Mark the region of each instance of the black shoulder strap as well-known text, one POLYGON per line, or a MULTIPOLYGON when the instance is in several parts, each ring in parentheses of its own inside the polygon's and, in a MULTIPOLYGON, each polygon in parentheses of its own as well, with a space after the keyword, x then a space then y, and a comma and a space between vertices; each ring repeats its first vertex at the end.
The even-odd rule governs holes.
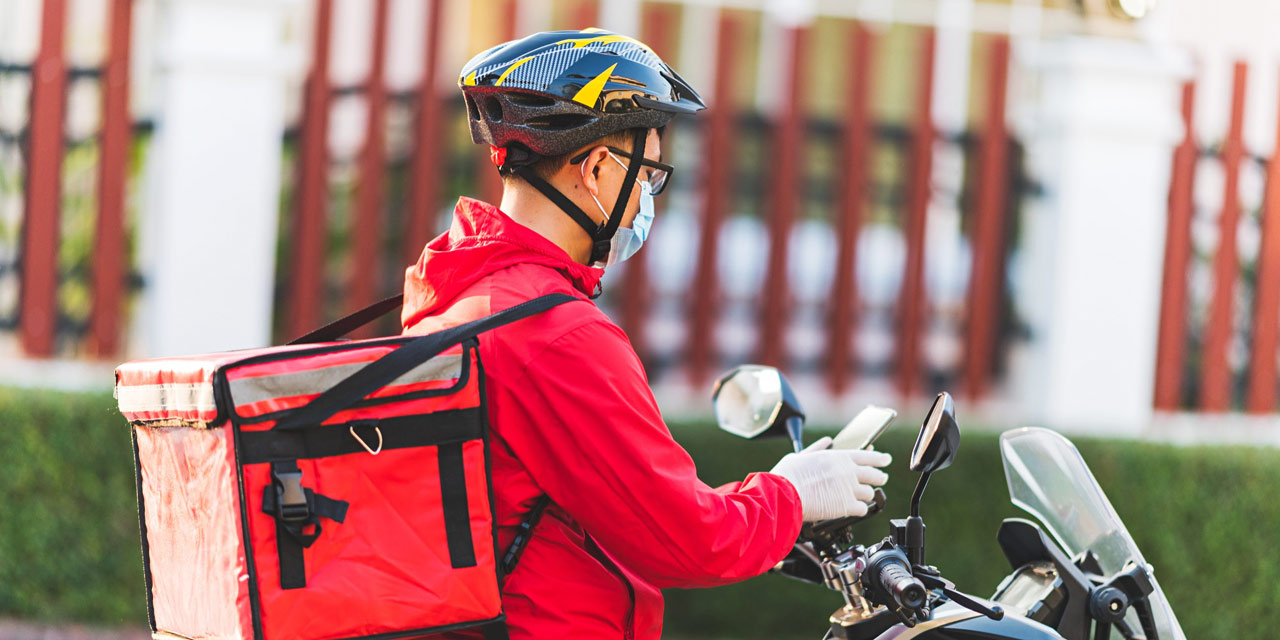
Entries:
POLYGON ((286 344, 291 345, 333 341, 357 329, 374 321, 401 306, 403 302, 403 294, 398 294, 379 301, 291 341, 286 344))
POLYGON ((481 319, 407 341, 394 350, 363 367, 281 421, 274 428, 278 430, 290 430, 318 424, 389 383, 401 375, 449 348, 485 332, 539 313, 578 298, 564 293, 555 293, 533 299, 481 319))

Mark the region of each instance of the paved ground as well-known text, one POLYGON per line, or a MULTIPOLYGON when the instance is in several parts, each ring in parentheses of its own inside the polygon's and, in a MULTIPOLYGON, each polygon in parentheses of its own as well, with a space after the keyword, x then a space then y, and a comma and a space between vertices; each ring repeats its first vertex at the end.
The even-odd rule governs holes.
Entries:
POLYGON ((144 628, 122 629, 118 628, 108 629, 74 625, 43 625, 11 620, 0 619, 0 640, 150 640, 150 633, 144 628))

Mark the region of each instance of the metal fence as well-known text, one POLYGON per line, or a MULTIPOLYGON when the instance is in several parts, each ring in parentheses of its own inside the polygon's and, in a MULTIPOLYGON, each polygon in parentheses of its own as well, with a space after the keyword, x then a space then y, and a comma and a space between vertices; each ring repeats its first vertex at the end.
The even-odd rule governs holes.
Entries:
POLYGON ((1242 408, 1250 414, 1274 413, 1280 389, 1277 385, 1277 333, 1280 329, 1280 188, 1280 165, 1274 158, 1251 153, 1244 144, 1244 110, 1249 67, 1244 61, 1234 64, 1229 126, 1221 145, 1202 145, 1195 127, 1196 82, 1189 82, 1183 88, 1182 107, 1185 135, 1174 156, 1165 257, 1155 400, 1156 409, 1220 412, 1242 408))
MULTIPOLYGON (((1019 335, 1005 271, 1015 244, 1019 206, 1036 191, 1022 172, 1019 148, 1005 125, 1010 49, 1007 36, 981 34, 974 38, 981 99, 970 129, 940 130, 931 111, 935 38, 931 28, 899 25, 911 51, 891 68, 911 80, 909 115, 888 119, 878 114, 886 34, 860 21, 820 16, 853 53, 816 69, 812 26, 787 27, 781 42, 782 75, 774 81, 781 107, 765 113, 742 99, 741 79, 756 72, 763 52, 750 46, 762 19, 759 12, 723 8, 707 27, 714 43, 713 109, 674 126, 667 142, 681 171, 673 193, 664 196, 654 243, 610 277, 601 303, 626 329, 654 378, 675 375, 699 384, 726 363, 748 358, 822 376, 837 395, 862 378, 888 379, 906 397, 945 385, 983 396, 1001 374, 1006 346, 1019 335), (930 282, 937 258, 926 254, 927 232, 941 210, 957 221, 953 238, 967 258, 947 265, 948 286, 930 282), (835 78, 842 106, 834 115, 817 113, 804 86, 835 78)), ((444 68, 443 14, 453 0, 426 0, 421 79, 412 90, 393 90, 386 81, 389 0, 368 3, 374 21, 367 40, 372 62, 364 82, 340 87, 330 79, 334 0, 307 2, 313 30, 300 119, 285 137, 286 169, 277 278, 277 337, 292 336, 399 288, 403 266, 415 261, 424 243, 441 229, 454 198, 465 193, 496 202, 501 186, 482 151, 469 144, 450 69, 444 68), (366 115, 358 153, 335 158, 328 142, 338 101, 359 101, 366 115)), ((31 79, 29 122, 0 139, 7 182, 16 185, 23 214, 1 277, 15 280, 11 320, 28 355, 118 354, 128 317, 128 291, 144 284, 134 272, 128 194, 150 125, 128 120, 129 0, 111 0, 109 54, 99 70, 69 69, 63 51, 64 0, 43 0, 41 51, 31 65, 9 63, 0 74, 31 79), (93 228, 77 262, 67 260, 70 158, 88 144, 95 196, 86 201, 93 228), (93 81, 101 85, 101 129, 84 141, 69 141, 61 134, 69 83, 93 81), (80 311, 67 291, 79 287, 80 311)), ((677 23, 690 18, 683 3, 642 2, 640 37, 668 59, 678 58, 677 23)), ((584 0, 557 12, 554 27, 585 27, 596 21, 599 4, 584 0)), ((484 2, 498 39, 515 36, 515 2, 484 2)), ((494 43, 467 42, 473 52, 494 43)))

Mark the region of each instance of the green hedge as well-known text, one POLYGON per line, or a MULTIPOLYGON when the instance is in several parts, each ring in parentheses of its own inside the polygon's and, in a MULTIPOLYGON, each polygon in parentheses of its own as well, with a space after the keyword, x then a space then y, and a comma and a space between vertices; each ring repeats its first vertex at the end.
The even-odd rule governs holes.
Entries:
MULTIPOLYGON (((1280 551, 1275 548, 1280 526, 1280 450, 1233 447, 1177 447, 1139 442, 1074 438, 1077 445, 1150 564, 1151 562, 1188 638, 1272 638, 1280 624, 1280 551)), ((995 434, 968 431, 953 466, 935 475, 924 498, 921 512, 928 525, 929 559, 964 591, 988 597, 1009 570, 994 536, 1003 517, 1028 517, 1009 503, 995 434)), ((819 638, 828 615, 843 603, 837 593, 777 576, 765 576, 739 584, 712 590, 667 591, 668 625, 684 634, 744 638, 819 638)), ((786 447, 780 442, 742 442, 712 427, 677 428, 677 437, 692 453, 705 480, 714 484, 740 478, 746 471, 769 468, 786 447)), ((886 513, 861 525, 860 539, 870 543, 887 535, 889 517, 903 517, 916 477, 905 467, 916 429, 904 423, 889 430, 878 447, 893 454, 886 513)))
MULTIPOLYGON (((6 501, 0 523, 0 616, 134 626, 146 624, 128 428, 109 394, 69 394, 0 388, 0 490, 6 501)), ((1157 573, 1190 638, 1269 638, 1280 623, 1280 562, 1273 547, 1280 528, 1280 452, 1270 449, 1175 447, 1126 441, 1076 441, 1157 573)), ((925 498, 923 514, 929 524, 930 559, 963 590, 988 596, 1007 570, 993 536, 1002 518, 1020 514, 1008 503, 995 436, 969 430, 955 465, 937 475, 925 498)), ((669 590, 667 628, 671 635, 684 637, 821 638, 827 615, 841 604, 837 593, 767 575, 738 585, 709 590, 669 590)), ((676 437, 691 451, 705 480, 713 484, 741 478, 746 472, 769 468, 784 451, 782 442, 743 442, 705 425, 677 426, 676 437)), ((903 468, 915 431, 901 424, 886 435, 880 447, 894 454, 888 513, 863 525, 862 538, 870 543, 886 534, 888 518, 901 516, 915 478, 903 468)))

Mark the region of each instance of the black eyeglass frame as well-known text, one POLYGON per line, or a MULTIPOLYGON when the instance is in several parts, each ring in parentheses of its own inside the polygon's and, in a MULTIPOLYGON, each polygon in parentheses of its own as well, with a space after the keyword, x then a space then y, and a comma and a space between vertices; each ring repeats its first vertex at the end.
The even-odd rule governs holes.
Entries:
MULTIPOLYGON (((658 187, 651 191, 652 195, 656 196, 662 193, 671 182, 674 175, 674 166, 664 163, 646 158, 641 158, 641 166, 665 172, 666 177, 658 187)), ((581 163, 590 153, 594 147, 584 151, 570 159, 569 164, 575 165, 581 163)), ((607 149, 625 159, 630 159, 631 151, 624 150, 610 146, 606 146, 607 149)), ((651 172, 649 182, 652 188, 652 174, 651 172)))

